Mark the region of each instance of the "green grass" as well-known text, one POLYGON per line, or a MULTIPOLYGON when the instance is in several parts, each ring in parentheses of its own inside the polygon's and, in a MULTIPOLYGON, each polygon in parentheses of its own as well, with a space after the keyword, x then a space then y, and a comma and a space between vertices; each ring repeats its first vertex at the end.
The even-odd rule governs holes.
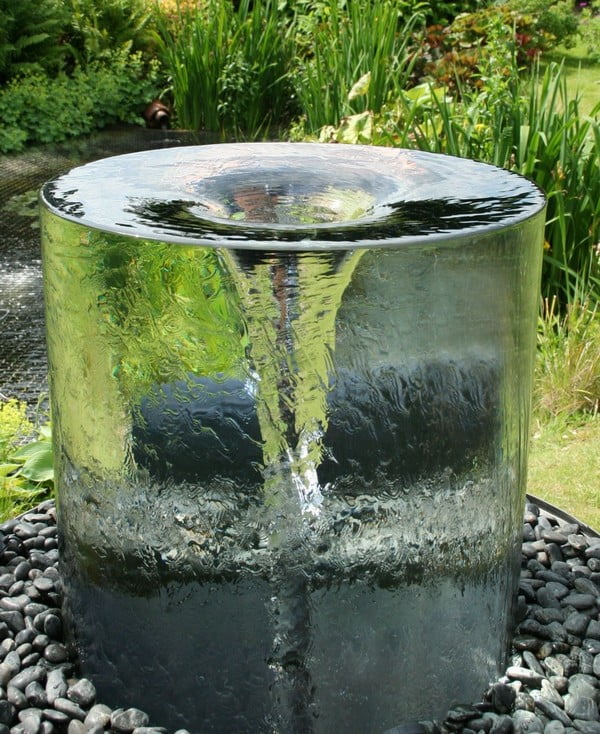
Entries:
POLYGON ((579 423, 566 421, 562 418, 556 418, 542 424, 534 424, 530 446, 528 472, 528 492, 547 501, 583 521, 600 532, 600 416, 596 416, 579 423))
POLYGON ((600 309, 586 304, 572 304, 563 316, 558 313, 554 303, 546 303, 540 316, 538 328, 538 347, 533 398, 534 416, 530 446, 528 491, 577 517, 600 532, 600 309))
POLYGON ((551 62, 563 63, 564 72, 570 96, 578 96, 580 100, 579 107, 582 115, 590 115, 594 106, 600 102, 600 59, 591 57, 585 44, 581 42, 572 48, 568 49, 560 47, 544 56, 542 60, 542 67, 547 67, 551 62))

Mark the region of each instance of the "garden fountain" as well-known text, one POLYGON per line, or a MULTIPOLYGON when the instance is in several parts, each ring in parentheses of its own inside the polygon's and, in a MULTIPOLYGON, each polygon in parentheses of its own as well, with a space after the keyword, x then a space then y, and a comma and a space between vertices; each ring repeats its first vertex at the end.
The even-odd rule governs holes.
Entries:
POLYGON ((481 163, 418 152, 357 146, 267 143, 198 146, 120 156, 85 165, 45 185, 42 194, 43 259, 66 615, 84 674, 91 676, 104 699, 117 705, 120 693, 169 727, 184 726, 194 732, 382 732, 402 722, 441 715, 453 700, 475 700, 506 663, 521 534, 535 322, 543 233, 544 197, 530 182, 481 163))

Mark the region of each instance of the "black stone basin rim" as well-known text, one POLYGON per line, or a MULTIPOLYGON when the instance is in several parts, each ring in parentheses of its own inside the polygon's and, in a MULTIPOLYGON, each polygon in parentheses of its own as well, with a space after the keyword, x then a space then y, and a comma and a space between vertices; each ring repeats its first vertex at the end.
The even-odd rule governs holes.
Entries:
POLYGON ((545 197, 537 186, 520 175, 485 163, 439 154, 388 147, 308 143, 251 143, 177 147, 110 157, 75 169, 47 183, 41 191, 41 205, 57 216, 88 228, 138 239, 188 245, 291 252, 447 244, 504 230, 538 216, 545 209, 545 197), (362 217, 314 223, 285 224, 262 221, 242 222, 203 214, 202 186, 231 174, 222 172, 230 163, 246 175, 265 175, 279 165, 288 181, 296 170, 306 175, 311 163, 318 181, 314 193, 323 185, 338 185, 374 195, 374 207, 362 217), (99 191, 96 184, 103 178, 112 184, 99 191))
POLYGON ((538 506, 540 510, 549 515, 568 523, 574 523, 578 524, 583 534, 590 537, 600 538, 600 533, 582 521, 561 509, 556 507, 550 503, 531 494, 527 493, 526 497, 528 502, 529 501, 538 506))

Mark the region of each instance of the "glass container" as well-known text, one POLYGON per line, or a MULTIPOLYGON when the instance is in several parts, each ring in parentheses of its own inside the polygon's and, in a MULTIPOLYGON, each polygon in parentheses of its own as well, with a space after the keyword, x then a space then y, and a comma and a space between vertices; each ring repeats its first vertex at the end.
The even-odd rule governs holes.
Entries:
POLYGON ((380 733, 403 722, 441 717, 453 701, 475 702, 505 666, 518 572, 545 202, 537 187, 515 174, 473 161, 407 150, 341 145, 262 143, 195 146, 118 156, 82 166, 46 184, 42 192, 43 263, 66 622, 84 674, 92 678, 103 702, 146 709, 155 724, 197 732, 380 733))

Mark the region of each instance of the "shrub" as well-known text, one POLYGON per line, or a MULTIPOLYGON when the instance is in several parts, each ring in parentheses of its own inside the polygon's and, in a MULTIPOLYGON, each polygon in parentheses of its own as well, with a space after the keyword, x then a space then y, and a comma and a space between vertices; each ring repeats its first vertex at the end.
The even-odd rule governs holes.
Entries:
POLYGON ((36 429, 35 425, 27 418, 25 404, 12 399, 1 397, 0 402, 0 521, 13 516, 31 507, 51 494, 53 486, 53 465, 51 432, 48 424, 36 429))
POLYGON ((52 79, 38 72, 24 75, 10 82, 0 93, 0 118, 4 121, 0 131, 0 152, 20 151, 26 143, 51 143, 87 133, 118 121, 138 122, 145 105, 158 94, 158 66, 156 62, 146 66, 139 54, 131 56, 124 52, 116 52, 104 64, 92 63, 85 70, 78 66, 71 77, 61 73, 52 79))
POLYGON ((80 65, 104 59, 110 59, 117 50, 133 53, 140 52, 144 54, 156 51, 157 36, 154 26, 154 15, 151 3, 146 0, 64 0, 69 19, 68 38, 74 61, 80 65))
MULTIPOLYGON (((561 43, 567 45, 572 44, 577 33, 579 20, 564 0, 548 4, 545 0, 509 0, 501 4, 488 6, 476 12, 460 14, 447 28, 441 25, 430 26, 420 44, 417 70, 420 77, 427 77, 436 83, 456 88, 466 85, 483 86, 480 77, 483 65, 489 64, 490 57, 497 49, 500 39, 509 57, 514 52, 519 65, 529 65, 537 56, 561 43)), ((510 73, 510 68, 506 68, 506 74, 510 73)))
POLYGON ((68 20, 68 16, 61 0, 0 0, 0 84, 3 84, 18 74, 31 72, 55 74, 63 65, 69 50, 64 40, 64 30, 68 20))
POLYGON ((594 302, 600 300, 600 188, 600 103, 587 119, 580 115, 578 100, 569 97, 561 67, 550 65, 543 76, 535 69, 529 84, 520 78, 514 61, 507 75, 501 63, 491 64, 482 73, 482 88, 475 90, 461 89, 461 95, 453 95, 446 89, 423 85, 401 94, 398 101, 377 115, 370 114, 368 124, 357 116, 348 118, 336 129, 325 129, 324 138, 353 143, 358 129, 363 142, 421 149, 477 159, 518 172, 536 182, 545 192, 548 198, 542 292, 549 300, 556 296, 561 307, 588 297, 594 302))
POLYGON ((600 306, 576 301, 569 305, 564 313, 560 313, 555 299, 545 299, 538 324, 538 358, 536 364, 536 377, 534 385, 534 412, 542 420, 550 417, 580 415, 585 413, 598 414, 600 410, 600 306))
POLYGON ((158 19, 162 44, 162 57, 171 80, 171 87, 178 123, 186 128, 236 133, 256 137, 272 124, 279 124, 289 116, 292 92, 288 73, 293 52, 291 28, 281 20, 277 0, 242 0, 236 9, 228 0, 209 0, 199 7, 180 7, 178 22, 174 23, 171 14, 158 19))
POLYGON ((414 59, 409 48, 412 33, 422 21, 422 16, 414 15, 403 21, 402 4, 381 0, 348 0, 340 11, 337 0, 331 0, 327 5, 326 22, 316 14, 308 19, 310 25, 303 30, 310 41, 297 52, 301 59, 300 68, 294 75, 296 82, 296 92, 304 117, 307 131, 313 132, 326 124, 335 124, 341 117, 366 110, 377 111, 404 88, 410 76, 414 59))

